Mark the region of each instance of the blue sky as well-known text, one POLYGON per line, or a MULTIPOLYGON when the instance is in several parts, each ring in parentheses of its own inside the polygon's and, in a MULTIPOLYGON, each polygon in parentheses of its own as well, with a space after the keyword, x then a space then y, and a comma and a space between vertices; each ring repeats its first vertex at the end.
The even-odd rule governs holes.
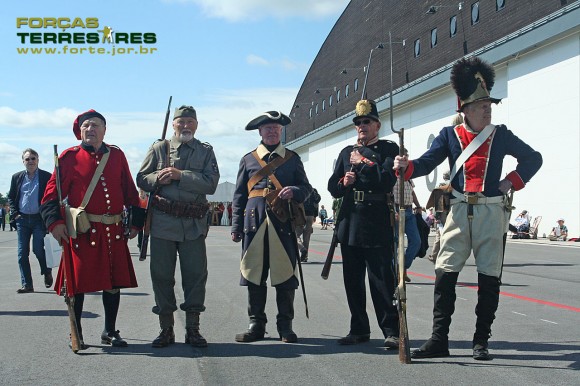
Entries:
POLYGON ((172 109, 183 104, 193 105, 198 113, 199 126, 196 138, 213 145, 220 167, 221 181, 234 182, 240 158, 260 141, 257 132, 244 132, 246 122, 266 110, 279 110, 288 113, 307 72, 325 39, 347 4, 347 0, 92 0, 32 0, 5 3, 0 21, 0 193, 7 194, 11 175, 24 168, 21 159, 22 151, 29 146, 40 153, 40 168, 53 171, 52 144, 58 144, 60 151, 78 143, 72 132, 72 121, 80 113, 93 107, 107 118, 106 143, 117 145, 126 152, 133 175, 137 171, 149 146, 161 133, 169 96, 173 96, 172 109), (145 33, 154 33, 156 42, 152 44, 101 43, 95 44, 32 44, 28 34, 23 44, 17 33, 33 33, 37 39, 76 33, 86 40, 89 33, 97 33, 100 40, 104 26, 110 26, 116 35, 133 32, 138 40, 145 33), (77 22, 75 28, 56 28, 42 24, 46 18, 68 18, 72 24, 76 18, 88 26, 87 18, 98 18, 99 28, 84 28, 77 22), (32 48, 55 48, 62 54, 24 54, 17 51, 32 48), (146 54, 124 53, 113 56, 105 53, 130 48, 138 51, 140 46, 157 51, 146 54), (104 54, 88 54, 88 47, 103 48, 104 54), (24 25, 17 29, 17 18, 25 18, 24 25), (84 53, 72 52, 86 48, 84 53))

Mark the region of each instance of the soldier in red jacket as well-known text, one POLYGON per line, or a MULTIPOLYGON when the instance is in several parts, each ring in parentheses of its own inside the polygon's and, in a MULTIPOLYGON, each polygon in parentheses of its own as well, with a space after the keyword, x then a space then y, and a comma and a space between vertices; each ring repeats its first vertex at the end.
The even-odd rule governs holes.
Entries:
MULTIPOLYGON (((106 129, 106 119, 100 114, 92 109, 78 116, 73 125, 75 136, 83 142, 79 145, 65 150, 59 158, 62 197, 67 199, 70 207, 79 207, 96 170, 104 155, 109 152, 108 160, 85 209, 90 221, 90 229, 74 238, 70 237, 60 210, 56 182, 56 173, 53 173, 47 185, 41 207, 41 214, 48 230, 66 248, 70 248, 72 277, 67 277, 66 285, 75 298, 74 308, 79 332, 82 340, 81 315, 83 310, 84 294, 88 292, 103 291, 102 295, 105 317, 105 328, 101 336, 102 343, 118 347, 127 347, 127 342, 122 339, 115 325, 120 302, 120 288, 138 287, 126 239, 135 237, 143 224, 144 210, 139 207, 139 197, 124 154, 119 148, 103 142, 106 129), (125 208, 131 213, 132 224, 128 237, 125 233, 121 215, 125 208)), ((56 293, 61 294, 64 280, 63 273, 63 265, 61 260, 55 286, 56 293)), ((83 341, 80 348, 86 348, 83 341)))

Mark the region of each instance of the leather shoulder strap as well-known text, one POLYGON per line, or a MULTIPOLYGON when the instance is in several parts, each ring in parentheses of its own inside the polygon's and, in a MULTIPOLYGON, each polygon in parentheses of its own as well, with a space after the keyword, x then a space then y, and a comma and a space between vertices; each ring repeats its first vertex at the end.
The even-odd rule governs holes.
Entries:
POLYGON ((284 157, 279 157, 275 158, 271 163, 267 163, 259 157, 256 150, 251 153, 256 159, 262 167, 259 171, 250 178, 247 184, 248 190, 249 193, 255 185, 257 183, 269 175, 276 189, 281 189, 282 187, 280 183, 273 173, 275 169, 283 164, 289 160, 293 155, 293 153, 287 150, 284 157))
POLYGON ((94 174, 92 179, 79 208, 84 209, 88 203, 96 186, 101 175, 108 160, 111 150, 107 149, 110 150, 104 154, 94 174))

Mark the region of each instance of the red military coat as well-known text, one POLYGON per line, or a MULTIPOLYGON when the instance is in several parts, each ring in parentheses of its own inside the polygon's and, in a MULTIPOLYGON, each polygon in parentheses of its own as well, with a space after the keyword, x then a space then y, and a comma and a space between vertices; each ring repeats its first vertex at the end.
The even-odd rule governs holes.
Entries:
MULTIPOLYGON (((111 152, 108 161, 85 210, 91 214, 121 214, 124 207, 139 206, 139 197, 124 154, 119 148, 103 144, 97 153, 91 146, 82 145, 73 147, 64 151, 59 158, 62 198, 68 197, 69 206, 78 207, 81 203, 99 162, 106 151, 111 152)), ((110 225, 92 221, 88 232, 78 235, 76 239, 70 239, 69 247, 72 253, 72 278, 68 278, 67 283, 71 294, 130 287, 138 287, 123 228, 122 222, 110 225)), ((56 186, 56 176, 54 172, 47 185, 42 202, 42 211, 47 226, 50 231, 58 224, 64 224, 63 216, 55 205, 58 201, 58 194, 56 186)), ((54 289, 60 294, 64 279, 63 272, 63 262, 62 259, 54 289)))

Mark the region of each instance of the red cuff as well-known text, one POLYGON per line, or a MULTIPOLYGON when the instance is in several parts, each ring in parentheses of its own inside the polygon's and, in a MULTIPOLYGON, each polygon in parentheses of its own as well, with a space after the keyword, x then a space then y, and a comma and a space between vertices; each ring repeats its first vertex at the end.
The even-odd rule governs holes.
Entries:
MULTIPOLYGON (((404 175, 404 180, 406 181, 410 180, 414 170, 414 166, 412 161, 409 161, 407 168, 404 175)), ((399 174, 399 170, 397 170, 396 169, 395 174, 398 178, 399 174)))
POLYGON ((519 191, 525 187, 525 183, 524 182, 516 171, 511 171, 506 177, 512 184, 512 186, 515 191, 519 191))
POLYGON ((343 176, 338 182, 338 184, 343 186, 344 188, 344 182, 343 184, 344 178, 343 176))
POLYGON ((65 221, 63 220, 58 220, 54 222, 48 227, 48 231, 51 232, 57 225, 61 224, 65 224, 65 221))

